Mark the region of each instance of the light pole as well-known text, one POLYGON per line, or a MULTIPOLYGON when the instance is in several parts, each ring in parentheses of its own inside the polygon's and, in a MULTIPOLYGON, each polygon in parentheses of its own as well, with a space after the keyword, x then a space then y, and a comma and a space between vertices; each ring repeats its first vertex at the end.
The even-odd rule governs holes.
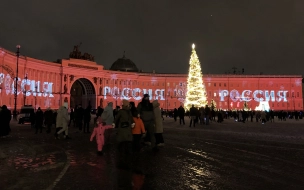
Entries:
POLYGON ((293 101, 294 113, 295 111, 295 96, 291 96, 293 97, 293 101))
POLYGON ((27 94, 26 88, 28 76, 27 78, 27 72, 25 76, 25 82, 26 80, 24 87, 24 107, 26 104, 26 92, 27 94))
POLYGON ((19 45, 16 46, 17 50, 16 55, 17 59, 16 72, 15 82, 14 101, 14 106, 13 117, 16 121, 17 119, 17 95, 18 79, 18 66, 19 62, 18 64, 20 54, 20 50, 19 52, 21 46, 19 45))
POLYGON ((36 110, 37 105, 36 107, 37 104, 37 90, 38 86, 36 84, 35 89, 35 112, 36 110))

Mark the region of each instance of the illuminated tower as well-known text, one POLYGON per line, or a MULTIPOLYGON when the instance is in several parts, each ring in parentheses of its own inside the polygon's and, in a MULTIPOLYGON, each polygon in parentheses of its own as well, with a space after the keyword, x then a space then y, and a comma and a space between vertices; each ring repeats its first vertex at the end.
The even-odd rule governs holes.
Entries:
POLYGON ((187 92, 186 97, 185 104, 184 106, 188 111, 193 104, 196 107, 201 107, 206 105, 207 103, 206 96, 206 92, 202 77, 201 66, 197 55, 195 50, 195 46, 193 43, 192 48, 192 53, 190 59, 189 66, 189 72, 187 82, 187 92))

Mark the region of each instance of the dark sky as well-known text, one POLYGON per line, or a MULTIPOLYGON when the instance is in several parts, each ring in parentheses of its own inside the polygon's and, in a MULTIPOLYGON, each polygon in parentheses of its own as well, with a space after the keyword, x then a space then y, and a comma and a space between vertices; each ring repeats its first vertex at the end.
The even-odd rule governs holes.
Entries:
POLYGON ((11 51, 15 51, 15 46, 20 43, 22 55, 53 62, 59 58, 67 58, 74 45, 82 43, 80 50, 94 55, 97 62, 109 68, 114 61, 122 56, 125 49, 126 56, 135 62, 137 66, 145 71, 151 71, 171 73, 187 73, 192 43, 196 44, 196 49, 201 62, 203 73, 218 74, 232 71, 232 67, 245 68, 245 74, 258 74, 262 72, 266 74, 304 74, 304 0, 298 0, 146 0, 54 0, 50 1, 36 0, 9 0, 1 2, 0 8, 0 46, 11 51))

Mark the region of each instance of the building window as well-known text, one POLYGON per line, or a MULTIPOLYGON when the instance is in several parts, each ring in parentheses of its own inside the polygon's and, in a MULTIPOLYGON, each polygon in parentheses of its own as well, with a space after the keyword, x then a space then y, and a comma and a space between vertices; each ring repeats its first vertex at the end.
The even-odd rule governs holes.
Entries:
POLYGON ((208 83, 209 88, 211 85, 211 83, 208 83))
POLYGON ((167 83, 168 88, 170 85, 170 83, 167 83))
POLYGON ((214 97, 216 97, 217 93, 216 95, 216 91, 214 94, 214 97))
POLYGON ((216 83, 214 83, 214 87, 216 87, 216 83))
POLYGON ((108 84, 108 80, 106 80, 106 84, 108 84))
POLYGON ((226 83, 224 83, 224 87, 226 87, 226 83))
POLYGON ((221 83, 219 83, 219 87, 221 87, 221 83))
POLYGON ((294 99, 294 92, 292 92, 292 96, 294 99))
POLYGON ((299 92, 297 92, 297 97, 299 97, 299 92))

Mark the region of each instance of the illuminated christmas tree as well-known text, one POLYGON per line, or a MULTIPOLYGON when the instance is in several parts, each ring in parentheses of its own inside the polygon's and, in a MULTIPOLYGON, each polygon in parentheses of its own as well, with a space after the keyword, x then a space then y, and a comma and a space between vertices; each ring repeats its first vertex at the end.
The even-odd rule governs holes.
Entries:
POLYGON ((184 105, 187 110, 189 110, 192 105, 193 105, 198 108, 206 105, 207 103, 206 96, 206 92, 202 77, 201 66, 197 55, 195 50, 195 46, 193 43, 192 48, 192 53, 191 55, 189 64, 190 64, 189 68, 189 72, 187 82, 187 92, 186 96, 185 105, 184 105))

